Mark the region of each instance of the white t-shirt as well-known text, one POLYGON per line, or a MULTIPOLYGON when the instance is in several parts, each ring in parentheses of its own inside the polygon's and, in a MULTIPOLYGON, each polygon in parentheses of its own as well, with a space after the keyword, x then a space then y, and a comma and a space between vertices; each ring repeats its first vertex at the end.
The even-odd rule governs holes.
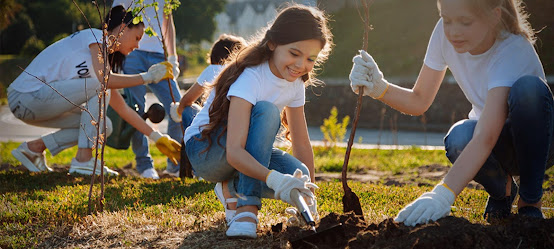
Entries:
MULTIPOLYGON (((305 101, 305 93, 304 82, 299 78, 293 82, 289 82, 284 79, 277 78, 270 70, 268 62, 252 67, 246 68, 243 72, 231 86, 227 94, 228 99, 232 96, 239 97, 247 101, 253 105, 260 101, 266 101, 274 104, 278 107, 279 111, 283 110, 285 106, 292 107, 299 107, 304 105, 305 101)), ((213 98, 210 99, 205 104, 201 111, 197 114, 192 123, 185 131, 184 141, 186 141, 195 135, 199 134, 203 128, 201 127, 209 122, 209 108, 213 102, 213 98)), ((209 96, 213 95, 215 90, 211 91, 209 96)))
POLYGON ((533 75, 545 80, 545 76, 543 68, 539 58, 531 43, 527 39, 522 36, 509 33, 503 34, 504 39, 498 39, 492 47, 483 54, 475 55, 468 53, 457 53, 452 45, 445 36, 443 26, 442 17, 438 22, 432 34, 424 61, 425 65, 435 70, 442 71, 448 67, 468 100, 472 105, 472 109, 469 115, 470 119, 478 120, 483 110, 485 103, 488 90, 498 87, 510 87, 521 77, 527 75, 533 75))
POLYGON ((36 56, 33 60, 24 70, 32 75, 22 72, 14 81, 10 87, 19 92, 29 92, 36 91, 45 84, 34 77, 35 76, 47 83, 56 81, 80 78, 89 78, 98 79, 92 65, 92 59, 89 45, 95 43, 101 43, 102 39, 102 31, 97 29, 84 29, 64 38, 49 46, 36 56))
POLYGON ((204 87, 206 82, 207 83, 212 83, 219 74, 220 72, 224 67, 223 65, 214 64, 210 64, 209 66, 205 68, 199 76, 196 81, 200 86, 204 87))
MULTIPOLYGON (((143 16, 143 21, 146 27, 151 27, 159 36, 151 36, 144 34, 139 44, 139 50, 151 52, 164 53, 162 45, 160 40, 161 36, 160 27, 162 26, 163 22, 164 13, 163 12, 164 0, 144 0, 144 5, 151 4, 158 1, 158 17, 160 22, 158 25, 158 19, 156 19, 156 12, 153 6, 146 7, 144 10, 145 16, 143 16)), ((127 10, 134 8, 137 1, 135 0, 114 0, 112 7, 119 5, 123 6, 127 10)))

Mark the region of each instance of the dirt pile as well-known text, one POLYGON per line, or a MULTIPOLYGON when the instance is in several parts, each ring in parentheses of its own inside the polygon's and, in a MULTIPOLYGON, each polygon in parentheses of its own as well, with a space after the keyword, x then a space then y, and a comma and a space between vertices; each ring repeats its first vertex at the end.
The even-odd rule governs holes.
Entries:
POLYGON ((541 220, 537 219, 528 219, 515 216, 495 225, 472 224, 467 219, 450 216, 431 223, 414 227, 410 227, 396 223, 391 219, 387 219, 378 224, 368 224, 352 213, 341 215, 332 213, 322 219, 316 230, 323 231, 327 228, 342 223, 342 229, 332 229, 335 231, 308 236, 304 241, 299 238, 314 233, 309 231, 299 232, 297 227, 289 227, 285 232, 294 248, 454 248, 458 249, 473 248, 554 248, 554 219, 541 220))

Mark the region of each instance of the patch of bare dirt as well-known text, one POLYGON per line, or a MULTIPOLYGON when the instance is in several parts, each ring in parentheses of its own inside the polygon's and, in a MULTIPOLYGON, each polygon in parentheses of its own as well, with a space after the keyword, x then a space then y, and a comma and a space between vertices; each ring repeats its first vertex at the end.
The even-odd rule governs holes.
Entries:
MULTIPOLYGON (((370 170, 360 173, 348 172, 348 179, 350 180, 367 183, 391 185, 398 186, 412 185, 417 186, 432 186, 444 178, 450 167, 438 164, 433 164, 429 165, 426 165, 413 169, 394 174, 393 172, 370 170)), ((321 172, 315 174, 316 182, 321 181, 333 181, 341 179, 341 172, 321 172)), ((481 185, 473 181, 468 184, 468 188, 483 189, 481 185)))
POLYGON ((284 232, 292 243, 293 248, 453 248, 457 249, 474 248, 492 249, 497 248, 554 248, 554 219, 530 219, 514 216, 500 224, 490 225, 474 224, 463 218, 449 216, 431 223, 414 227, 409 227, 395 222, 391 219, 387 219, 378 224, 368 224, 352 213, 340 215, 332 213, 322 219, 317 229, 321 231, 341 223, 341 229, 334 229, 333 233, 314 234, 310 231, 301 231, 297 228, 291 227, 284 232))

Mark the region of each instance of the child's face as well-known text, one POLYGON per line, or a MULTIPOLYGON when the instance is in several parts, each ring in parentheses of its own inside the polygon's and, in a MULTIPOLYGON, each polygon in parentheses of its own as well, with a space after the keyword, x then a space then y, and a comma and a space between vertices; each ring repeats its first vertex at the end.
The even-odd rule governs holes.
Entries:
MULTIPOLYGON (((118 40, 120 44, 117 50, 118 51, 125 55, 127 55, 133 51, 134 49, 138 48, 138 45, 144 33, 144 26, 142 25, 138 25, 131 28, 127 27, 124 29, 123 33, 119 39, 120 40, 118 40)), ((115 28, 114 30, 118 31, 119 29, 120 28, 115 28)), ((116 35, 117 37, 117 34, 113 34, 116 35)))
POLYGON ((441 0, 441 17, 443 18, 444 30, 445 35, 454 48, 456 52, 461 53, 469 52, 471 54, 482 54, 492 47, 496 39, 494 30, 494 26, 489 19, 475 15, 467 5, 464 0, 441 0))
POLYGON ((311 39, 312 40, 307 40, 295 42, 283 45, 276 45, 270 44, 269 46, 273 53, 269 61, 269 65, 273 74, 279 78, 292 82, 298 78, 310 72, 313 68, 319 53, 322 49, 322 44, 319 40, 311 39))

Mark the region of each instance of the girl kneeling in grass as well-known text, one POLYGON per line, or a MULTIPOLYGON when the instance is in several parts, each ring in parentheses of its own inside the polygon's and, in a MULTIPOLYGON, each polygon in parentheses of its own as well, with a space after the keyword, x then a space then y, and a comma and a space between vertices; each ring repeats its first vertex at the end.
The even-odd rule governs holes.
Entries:
POLYGON ((298 5, 294 5, 282 10, 261 38, 232 54, 225 64, 226 66, 216 79, 208 101, 187 129, 185 135, 185 149, 196 175, 213 182, 222 182, 223 203, 226 211, 236 209, 236 213, 225 212, 231 216, 227 236, 233 238, 237 237, 256 238, 257 214, 261 206, 261 198, 276 198, 291 204, 290 191, 295 188, 308 200, 313 214, 317 213, 315 196, 310 188, 315 188, 313 154, 308 134, 304 112, 305 94, 305 86, 312 83, 311 77, 314 66, 326 60, 332 44, 332 36, 327 26, 327 20, 323 13, 315 8, 298 5), (288 136, 291 140, 294 157, 272 146, 280 126, 280 119, 287 129, 288 136), (238 198, 237 203, 230 203, 230 198, 238 198))
POLYGON ((520 175, 518 213, 523 216, 544 218, 541 209, 542 186, 545 169, 553 164, 552 136, 554 129, 553 97, 545 81, 545 75, 540 61, 533 47, 535 37, 519 0, 438 0, 441 17, 433 31, 420 75, 412 89, 401 88, 386 81, 372 57, 364 51, 353 59, 354 63, 350 77, 353 90, 357 92, 359 86, 364 87, 364 94, 379 100, 404 113, 419 115, 425 112, 433 102, 448 67, 473 108, 469 114, 469 119, 461 120, 452 126, 445 138, 446 157, 454 164, 441 183, 430 192, 426 193, 400 211, 395 220, 411 226, 436 220, 449 214, 455 198, 472 179, 483 185, 489 196, 484 215, 489 222, 510 215, 512 203, 519 189, 511 176, 520 175))

